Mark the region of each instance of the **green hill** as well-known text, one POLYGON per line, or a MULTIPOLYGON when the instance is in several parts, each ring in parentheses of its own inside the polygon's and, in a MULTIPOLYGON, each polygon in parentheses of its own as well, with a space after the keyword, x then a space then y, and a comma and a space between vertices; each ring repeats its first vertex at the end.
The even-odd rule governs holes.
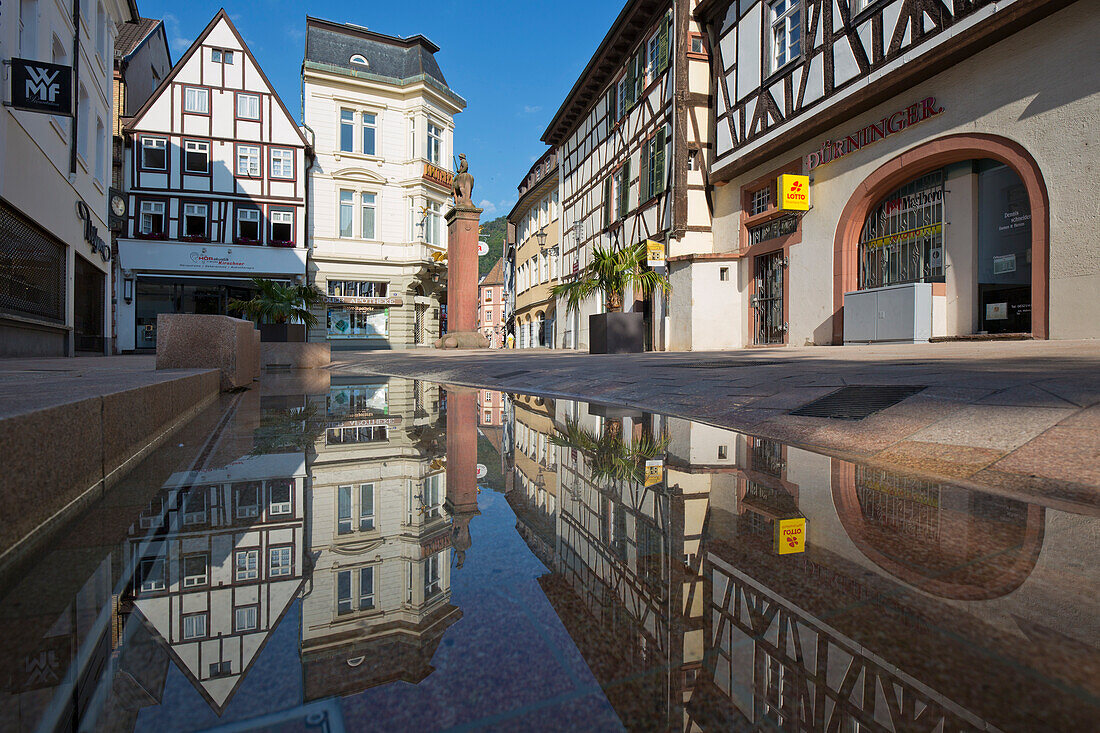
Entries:
POLYGON ((489 253, 479 259, 479 277, 486 275, 493 266, 502 256, 507 224, 506 217, 502 216, 481 225, 481 239, 487 241, 489 248, 489 253))

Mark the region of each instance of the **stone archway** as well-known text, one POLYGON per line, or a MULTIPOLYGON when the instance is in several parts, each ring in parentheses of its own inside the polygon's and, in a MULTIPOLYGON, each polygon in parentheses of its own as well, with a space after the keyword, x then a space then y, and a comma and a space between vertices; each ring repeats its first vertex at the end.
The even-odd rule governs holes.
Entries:
POLYGON ((921 175, 950 164, 973 159, 992 159, 1007 165, 1018 175, 1026 188, 1031 209, 1032 295, 1032 335, 1039 339, 1049 339, 1049 198, 1046 185, 1037 162, 1021 145, 1004 137, 977 133, 946 136, 924 143, 902 153, 885 163, 864 180, 851 196, 841 215, 834 239, 833 267, 834 271, 832 337, 833 344, 843 344, 843 294, 858 289, 858 241, 866 218, 881 199, 900 186, 921 175))

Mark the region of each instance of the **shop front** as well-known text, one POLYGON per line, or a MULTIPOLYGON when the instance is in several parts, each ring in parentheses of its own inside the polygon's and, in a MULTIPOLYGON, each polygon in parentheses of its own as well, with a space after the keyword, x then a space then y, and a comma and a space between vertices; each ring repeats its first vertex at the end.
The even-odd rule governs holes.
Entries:
POLYGON ((305 249, 236 245, 191 244, 122 239, 118 244, 121 276, 117 286, 119 322, 118 328, 119 350, 125 352, 155 349, 157 316, 162 313, 179 313, 241 316, 229 304, 234 300, 246 300, 254 294, 253 278, 265 278, 285 283, 300 283, 305 279, 305 249))
POLYGON ((327 282, 326 309, 327 339, 331 342, 338 343, 347 348, 388 348, 391 336, 391 310, 401 308, 404 303, 403 298, 389 295, 389 283, 377 281, 330 280, 327 282))

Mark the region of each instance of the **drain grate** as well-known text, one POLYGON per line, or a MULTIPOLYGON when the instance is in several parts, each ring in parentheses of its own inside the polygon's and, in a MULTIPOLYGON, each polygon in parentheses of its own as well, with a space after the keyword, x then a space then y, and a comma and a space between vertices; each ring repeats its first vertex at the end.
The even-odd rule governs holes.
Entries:
POLYGON ((719 368, 738 368, 764 366, 777 365, 785 362, 779 361, 751 361, 743 362, 721 361, 705 361, 701 362, 691 362, 668 364, 659 365, 665 368, 712 369, 719 368))
POLYGON ((899 385, 868 385, 844 387, 824 397, 791 411, 790 415, 818 417, 847 420, 861 420, 873 414, 892 406, 925 389, 925 386, 899 385))
POLYGON ((500 379, 517 376, 529 373, 529 370, 519 370, 517 371, 510 372, 503 374, 493 375, 493 378, 500 379))

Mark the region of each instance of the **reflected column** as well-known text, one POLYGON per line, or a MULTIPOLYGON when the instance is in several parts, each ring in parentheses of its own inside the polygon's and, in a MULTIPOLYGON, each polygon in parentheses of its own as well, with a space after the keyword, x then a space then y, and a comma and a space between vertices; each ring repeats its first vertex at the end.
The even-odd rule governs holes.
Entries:
POLYGON ((469 527, 470 520, 480 513, 478 509, 477 460, 477 432, 478 412, 475 390, 465 388, 447 387, 446 446, 447 461, 446 468, 447 489, 446 508, 452 518, 452 546, 455 552, 455 567, 462 567, 466 551, 472 544, 469 527))

